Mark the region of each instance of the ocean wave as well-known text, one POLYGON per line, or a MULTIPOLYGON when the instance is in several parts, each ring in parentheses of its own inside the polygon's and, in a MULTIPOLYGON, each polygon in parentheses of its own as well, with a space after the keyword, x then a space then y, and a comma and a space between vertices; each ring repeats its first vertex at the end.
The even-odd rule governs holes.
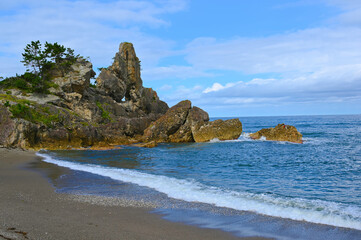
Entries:
POLYGON ((225 207, 242 211, 249 211, 265 215, 315 223, 355 229, 361 230, 361 208, 357 206, 318 200, 310 200, 299 198, 294 198, 278 197, 267 194, 257 194, 242 192, 238 192, 205 185, 193 180, 178 179, 160 175, 156 175, 140 172, 135 170, 115 168, 89 164, 83 164, 60 160, 53 158, 46 154, 36 153, 43 158, 43 161, 74 170, 87 172, 111 178, 115 180, 136 184, 140 186, 152 188, 173 198, 191 202, 197 202, 211 204, 220 207, 225 207))

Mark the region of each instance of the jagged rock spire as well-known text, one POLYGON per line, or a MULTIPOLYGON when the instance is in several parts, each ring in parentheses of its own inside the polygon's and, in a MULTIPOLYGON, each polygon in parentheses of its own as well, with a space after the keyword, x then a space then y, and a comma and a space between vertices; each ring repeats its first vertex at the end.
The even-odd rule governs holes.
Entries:
POLYGON ((116 53, 113 64, 107 68, 103 69, 96 80, 97 84, 97 87, 118 102, 121 102, 122 100, 129 101, 137 101, 141 96, 143 88, 142 84, 142 80, 140 76, 140 62, 136 54, 132 43, 122 42, 119 47, 119 52, 116 53))

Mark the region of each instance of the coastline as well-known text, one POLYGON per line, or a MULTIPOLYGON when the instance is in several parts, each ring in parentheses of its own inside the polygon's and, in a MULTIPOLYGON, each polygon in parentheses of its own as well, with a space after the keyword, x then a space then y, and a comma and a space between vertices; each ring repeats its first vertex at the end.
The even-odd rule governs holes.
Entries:
POLYGON ((24 166, 34 161, 39 161, 39 157, 35 156, 35 152, 0 148, 0 239, 247 239, 260 240, 266 238, 254 237, 241 238, 220 230, 202 228, 164 220, 159 215, 148 212, 153 209, 148 206, 140 206, 136 204, 119 202, 112 199, 89 196, 78 198, 74 195, 56 193, 50 183, 39 173, 25 169, 24 166))

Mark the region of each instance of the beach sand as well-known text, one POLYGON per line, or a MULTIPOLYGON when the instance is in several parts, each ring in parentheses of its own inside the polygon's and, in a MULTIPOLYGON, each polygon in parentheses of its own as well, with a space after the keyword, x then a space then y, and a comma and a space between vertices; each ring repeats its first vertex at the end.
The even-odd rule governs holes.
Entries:
POLYGON ((221 230, 199 228, 199 227, 166 221, 156 214, 150 213, 151 208, 144 206, 135 207, 128 203, 123 203, 102 197, 80 196, 56 193, 49 182, 37 172, 25 169, 26 164, 40 160, 33 151, 11 150, 0 148, 0 239, 129 239, 255 239, 265 239, 256 237, 250 238, 239 238, 221 230))

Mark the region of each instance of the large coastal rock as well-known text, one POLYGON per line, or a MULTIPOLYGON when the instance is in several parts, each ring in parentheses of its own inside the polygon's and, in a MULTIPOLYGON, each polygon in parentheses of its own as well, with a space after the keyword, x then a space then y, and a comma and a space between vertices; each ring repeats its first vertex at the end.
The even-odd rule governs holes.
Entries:
POLYGON ((262 137, 266 138, 266 140, 277 141, 285 141, 297 143, 303 143, 302 136, 303 135, 299 132, 297 130, 294 126, 282 124, 278 124, 275 128, 271 128, 263 129, 255 133, 249 135, 253 139, 259 139, 262 137))
POLYGON ((159 142, 166 142, 170 141, 170 136, 176 133, 185 122, 187 118, 189 110, 191 109, 191 103, 188 99, 184 101, 182 101, 169 109, 163 116, 156 121, 150 124, 150 125, 144 132, 144 137, 145 141, 157 140, 159 142))
POLYGON ((217 120, 209 123, 209 117, 207 113, 198 107, 192 107, 188 99, 177 104, 168 110, 165 115, 164 115, 156 121, 151 124, 144 132, 144 136, 143 141, 147 142, 151 141, 160 142, 205 142, 217 138, 221 140, 237 139, 242 134, 242 125, 238 119, 234 119, 225 121, 217 120))
POLYGON ((205 124, 198 126, 193 127, 192 131, 194 140, 197 142, 205 142, 209 141, 213 139, 225 140, 229 140, 238 139, 242 132, 242 124, 239 119, 231 119, 229 120, 216 120, 212 122, 208 122, 205 124))

